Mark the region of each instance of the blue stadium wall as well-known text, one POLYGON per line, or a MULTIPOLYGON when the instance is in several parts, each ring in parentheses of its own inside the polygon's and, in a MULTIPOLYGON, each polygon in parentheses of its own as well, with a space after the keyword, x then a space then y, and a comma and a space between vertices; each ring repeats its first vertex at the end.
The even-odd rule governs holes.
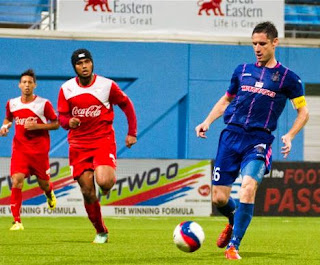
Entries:
MULTIPOLYGON (((138 119, 138 142, 132 149, 127 149, 124 144, 127 127, 125 116, 117 106, 114 126, 116 131, 118 151, 118 158, 181 158, 200 159, 215 158, 217 146, 220 131, 224 126, 221 119, 211 126, 207 140, 196 138, 194 130, 195 126, 203 120, 211 109, 213 105, 226 91, 233 70, 239 63, 255 61, 251 46, 241 45, 232 45, 130 42, 61 40, 23 39, 0 38, 0 56, 1 60, 0 69, 0 119, 5 117, 5 105, 8 99, 21 95, 18 86, 19 74, 28 68, 33 68, 38 76, 38 83, 36 94, 48 98, 56 108, 58 91, 62 83, 73 76, 74 72, 70 62, 71 53, 76 49, 84 47, 92 51, 94 59, 94 69, 96 73, 116 80, 120 86, 130 97, 134 103, 138 119)), ((310 64, 310 62, 320 62, 319 48, 301 48, 279 47, 277 51, 277 59, 296 72, 302 79, 304 83, 320 83, 320 69, 320 64, 310 64)), ((289 102, 280 119, 273 148, 273 160, 282 161, 280 150, 282 145, 280 138, 290 127, 295 117, 295 113, 289 102)), ((67 132, 61 128, 51 132, 51 157, 68 157, 67 132)), ((303 131, 294 140, 292 152, 288 160, 295 161, 303 161, 303 131)), ((13 131, 10 136, 1 138, 0 156, 10 156, 13 131)))

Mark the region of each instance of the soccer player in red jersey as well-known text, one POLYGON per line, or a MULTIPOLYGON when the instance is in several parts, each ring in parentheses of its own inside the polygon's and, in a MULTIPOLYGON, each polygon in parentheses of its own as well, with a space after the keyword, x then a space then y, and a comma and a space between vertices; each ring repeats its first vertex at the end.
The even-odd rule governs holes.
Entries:
POLYGON ((71 61, 77 76, 69 80, 62 85, 59 94, 58 103, 59 121, 62 127, 69 130, 68 136, 69 146, 69 161, 72 174, 75 180, 77 180, 84 198, 84 204, 89 218, 96 230, 96 235, 93 243, 106 243, 108 240, 108 231, 102 218, 100 203, 96 193, 95 182, 99 185, 103 194, 108 194, 116 181, 116 147, 114 130, 112 125, 114 117, 113 105, 118 105, 125 114, 127 118, 129 129, 125 141, 127 147, 129 148, 137 142, 137 124, 135 111, 132 103, 128 96, 124 93, 114 81, 93 73, 93 60, 90 52, 85 49, 78 49, 72 53, 71 61))
POLYGON ((56 199, 53 190, 53 186, 50 180, 49 151, 50 147, 50 140, 48 130, 54 130, 59 128, 58 119, 53 107, 49 100, 40 97, 33 94, 36 84, 36 77, 33 70, 29 69, 21 74, 20 78, 19 87, 21 90, 21 96, 16 98, 11 99, 7 102, 6 109, 6 115, 0 132, 1 136, 7 136, 13 120, 15 124, 15 133, 13 141, 11 163, 11 176, 12 180, 11 199, 11 210, 14 220, 13 226, 9 229, 13 231, 20 230, 24 230, 20 216, 20 212, 22 201, 22 191, 24 179, 32 175, 36 176, 40 187, 46 195, 49 208, 53 209, 56 205, 56 199))

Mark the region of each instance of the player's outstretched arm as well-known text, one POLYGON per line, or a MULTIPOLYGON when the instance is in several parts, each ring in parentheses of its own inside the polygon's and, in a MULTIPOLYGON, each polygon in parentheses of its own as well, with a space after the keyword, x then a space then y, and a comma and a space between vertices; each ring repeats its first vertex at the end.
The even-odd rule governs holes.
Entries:
POLYGON ((284 158, 287 158, 291 150, 292 145, 292 141, 298 132, 304 127, 307 122, 309 118, 309 112, 307 106, 300 107, 302 108, 297 109, 297 117, 293 125, 287 134, 283 135, 281 138, 284 145, 283 145, 281 153, 282 153, 284 158))
POLYGON ((206 134, 205 136, 206 131, 208 131, 211 124, 217 119, 222 116, 224 112, 230 103, 233 99, 233 97, 230 97, 226 94, 219 99, 219 100, 214 106, 205 120, 195 128, 196 133, 197 137, 206 138, 206 134))

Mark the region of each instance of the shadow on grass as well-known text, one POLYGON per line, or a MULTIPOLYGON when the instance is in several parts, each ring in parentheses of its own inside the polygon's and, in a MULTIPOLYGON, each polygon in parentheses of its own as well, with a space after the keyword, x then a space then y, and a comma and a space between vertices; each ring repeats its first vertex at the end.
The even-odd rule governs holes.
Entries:
POLYGON ((288 253, 283 253, 265 252, 249 252, 241 251, 239 254, 244 258, 255 258, 259 257, 273 258, 285 260, 287 259, 291 259, 299 256, 298 254, 288 253))

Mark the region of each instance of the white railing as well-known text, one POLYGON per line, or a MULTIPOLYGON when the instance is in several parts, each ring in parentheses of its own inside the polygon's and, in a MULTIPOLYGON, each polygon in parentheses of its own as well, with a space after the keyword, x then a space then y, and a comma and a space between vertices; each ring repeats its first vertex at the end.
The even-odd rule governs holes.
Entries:
POLYGON ((0 28, 27 28, 32 29, 51 30, 55 30, 55 12, 56 0, 47 0, 47 3, 44 3, 39 0, 29 1, 30 2, 15 0, 17 1, 0 1, 0 28))

